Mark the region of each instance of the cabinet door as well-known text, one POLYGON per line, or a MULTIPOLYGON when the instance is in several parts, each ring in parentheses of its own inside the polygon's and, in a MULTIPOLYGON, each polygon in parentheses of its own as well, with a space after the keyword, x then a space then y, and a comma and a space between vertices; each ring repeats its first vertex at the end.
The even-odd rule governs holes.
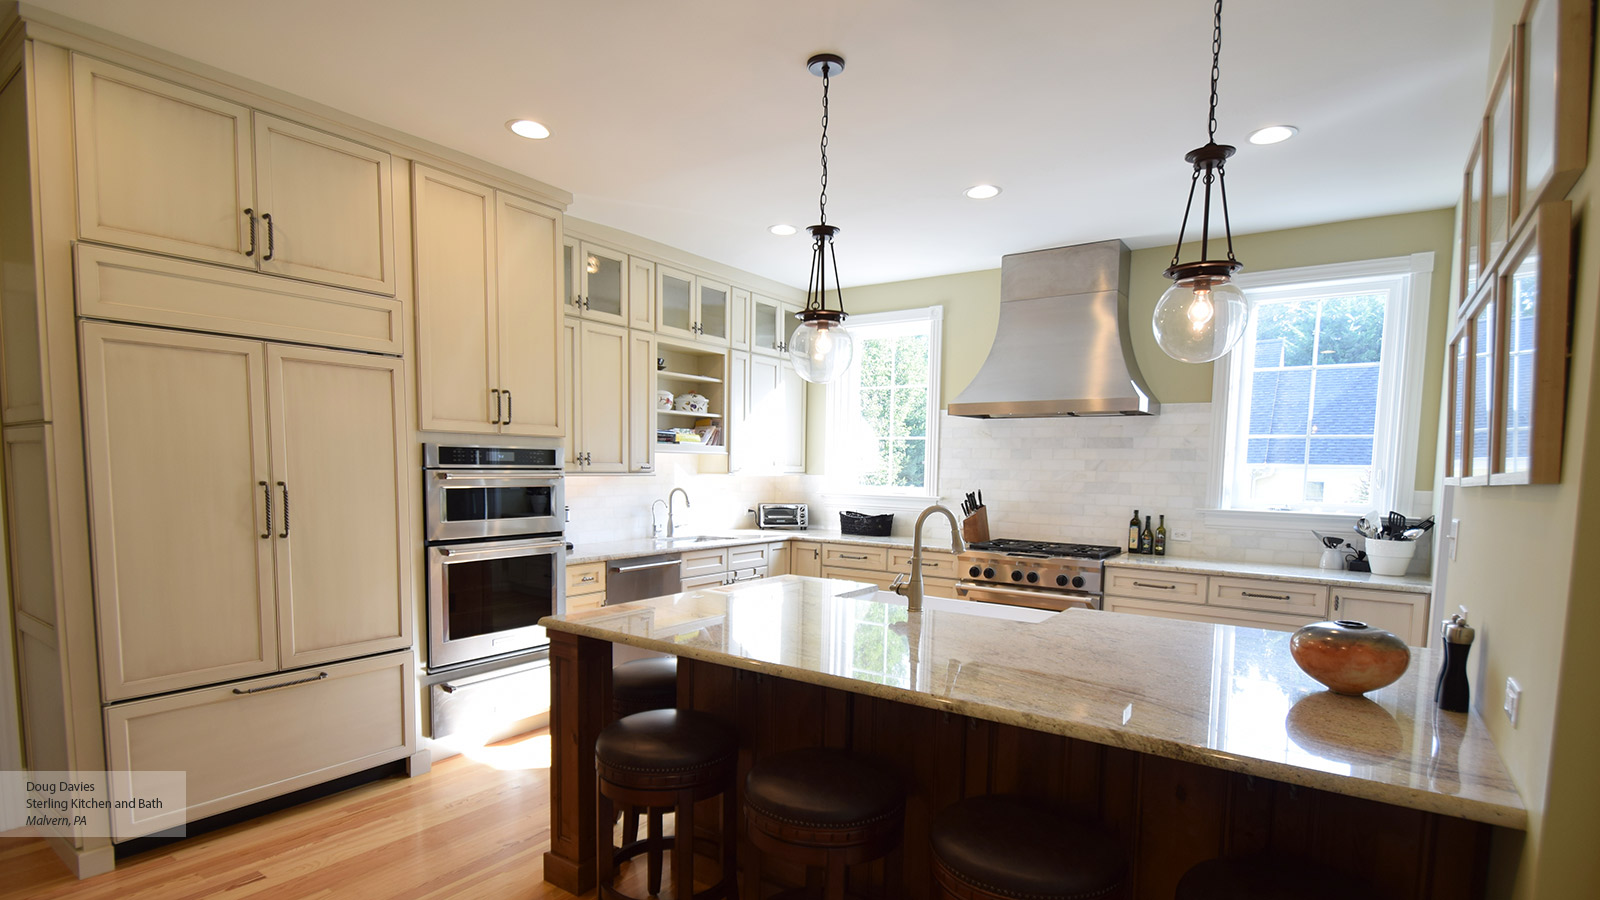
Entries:
POLYGON ((731 474, 750 468, 757 464, 756 451, 761 441, 760 435, 755 432, 748 419, 748 398, 751 376, 750 372, 751 354, 739 350, 729 354, 728 377, 726 395, 727 399, 724 422, 727 428, 728 470, 731 474))
POLYGON ((564 389, 561 397, 563 417, 567 425, 563 441, 566 467, 575 471, 580 468, 577 445, 582 427, 581 388, 580 384, 581 366, 580 320, 567 316, 562 319, 561 349, 564 389))
POLYGON ((258 235, 261 271, 392 296, 396 291, 390 154, 340 137, 260 113, 254 114, 257 211, 262 221, 258 235))
POLYGON ((733 288, 731 292, 730 311, 730 343, 733 349, 742 350, 749 350, 751 341, 751 318, 752 296, 751 292, 740 288, 733 288))
POLYGON ((782 352, 781 344, 784 339, 781 329, 783 310, 782 306, 778 301, 759 295, 752 297, 751 332, 750 342, 752 351, 776 356, 782 352))
POLYGON ((656 343, 654 335, 647 332, 629 330, 629 414, 628 419, 629 471, 647 473, 654 472, 656 387, 656 343))
POLYGON ((417 295, 416 302, 420 425, 422 429, 487 434, 498 433, 497 395, 491 395, 498 369, 497 281, 495 255, 495 198, 493 189, 418 165, 414 169, 413 195, 415 226, 417 295))
POLYGON ((745 413, 747 442, 746 458, 749 466, 763 470, 775 469, 787 429, 780 369, 784 361, 771 356, 751 355, 749 359, 750 374, 745 413))
POLYGON ((85 415, 102 683, 108 701, 271 672, 278 668, 272 547, 266 487, 270 487, 264 346, 255 342, 92 322, 82 325, 85 415))
POLYGON ((649 260, 630 256, 628 282, 629 300, 628 304, 629 316, 629 325, 634 328, 650 331, 655 330, 656 316, 655 289, 656 285, 655 264, 649 260))
POLYGON ((799 576, 821 577, 821 544, 813 542, 798 542, 790 542, 789 561, 789 573, 799 576))
POLYGON ((727 285, 703 279, 697 279, 698 301, 698 336, 700 340, 727 347, 730 338, 732 319, 731 288, 727 285))
POLYGON ((556 209, 502 192, 497 195, 497 281, 498 385, 504 404, 501 433, 536 436, 563 436, 567 429, 562 400, 565 384, 559 341, 562 316, 557 298, 559 288, 556 260, 561 238, 561 215, 556 209))
POLYGON ((1411 646, 1425 646, 1427 637, 1426 618, 1430 594, 1333 588, 1332 593, 1332 618, 1359 621, 1392 632, 1411 646))
POLYGON ((581 315, 581 305, 579 301, 581 294, 581 268, 578 264, 578 241, 574 238, 565 238, 562 247, 562 287, 561 291, 563 312, 567 315, 581 315))
POLYGON ((803 473, 805 469, 806 439, 806 398, 805 383, 785 356, 778 361, 784 412, 782 439, 776 464, 780 470, 787 473, 803 473))
POLYGON ((657 263, 657 284, 656 288, 657 302, 656 328, 658 332, 692 338, 696 337, 695 282, 694 276, 657 263))
POLYGON ((248 108, 75 53, 72 57, 79 234, 82 238, 233 266, 256 268, 256 256, 250 254, 249 220, 244 211, 254 206, 249 112, 248 108))
POLYGON ((626 326, 629 321, 629 278, 631 271, 626 254, 585 241, 580 244, 578 260, 581 269, 582 299, 582 317, 626 326))
POLYGON ((279 657, 283 669, 408 647, 411 643, 412 575, 410 498, 415 488, 406 453, 404 362, 400 359, 272 344, 268 349, 268 398, 274 492, 278 503, 276 551, 279 657))
POLYGON ((788 355, 792 338, 800 323, 797 317, 802 307, 785 303, 780 305, 779 314, 776 330, 778 338, 779 351, 784 357, 788 355))
POLYGON ((625 473, 628 468, 628 384, 627 371, 629 351, 628 331, 623 328, 582 320, 580 327, 581 336, 578 401, 582 406, 578 450, 585 455, 584 471, 598 473, 625 473))

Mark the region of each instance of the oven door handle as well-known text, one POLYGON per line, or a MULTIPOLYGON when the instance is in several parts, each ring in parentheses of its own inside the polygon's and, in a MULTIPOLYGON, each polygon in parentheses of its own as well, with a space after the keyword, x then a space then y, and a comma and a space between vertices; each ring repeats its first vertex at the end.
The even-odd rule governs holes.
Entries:
POLYGON ((562 475, 561 469, 501 471, 497 470, 474 470, 466 472, 435 471, 434 476, 438 481, 493 481, 497 483, 508 481, 529 481, 540 482, 560 479, 562 475))
POLYGON ((1059 611, 1071 606, 1086 606, 1091 609, 1095 608, 1093 595, 1077 593, 1019 589, 998 586, 958 583, 956 588, 957 599, 971 599, 977 602, 1001 602, 1006 605, 1020 606, 1059 611), (989 595, 997 600, 982 600, 973 595, 989 595))
POLYGON ((496 542, 488 546, 467 546, 435 547, 434 550, 447 559, 487 559, 518 555, 524 555, 526 551, 560 551, 565 549, 565 540, 558 539, 520 542, 496 542))

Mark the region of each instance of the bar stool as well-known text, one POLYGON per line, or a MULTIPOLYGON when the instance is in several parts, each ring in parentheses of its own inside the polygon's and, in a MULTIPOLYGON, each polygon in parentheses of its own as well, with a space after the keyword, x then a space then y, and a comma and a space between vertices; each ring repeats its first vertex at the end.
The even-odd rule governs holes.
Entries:
MULTIPOLYGON (((758 762, 748 773, 745 784, 745 812, 748 838, 757 852, 746 863, 746 895, 749 900, 761 899, 761 856, 767 855, 822 870, 824 900, 844 900, 846 867, 890 855, 900 847, 906 799, 900 778, 890 771, 839 750, 811 748, 780 753, 758 762)), ((898 859, 892 859, 885 865, 885 897, 898 894, 898 859)))
POLYGON ((1120 887, 1126 867, 1122 848, 1110 836, 1043 807, 1023 796, 987 795, 961 800, 938 813, 930 829, 939 897, 961 900, 991 900, 1023 898, 1030 900, 1082 900, 1112 896, 1120 887))
POLYGON ((685 710, 665 709, 638 713, 614 721, 600 732, 594 748, 598 778, 598 831, 597 876, 600 900, 634 900, 614 888, 616 864, 646 852, 648 891, 652 896, 660 893, 663 849, 671 846, 675 900, 706 900, 737 896, 735 773, 738 745, 738 734, 728 725, 708 714, 685 710), (695 803, 720 794, 723 798, 720 843, 722 869, 718 882, 698 894, 694 893, 695 803), (650 810, 650 823, 646 839, 614 848, 612 833, 615 816, 613 802, 650 810), (675 809, 675 836, 661 835, 661 811, 675 809))
POLYGON ((1341 872, 1318 864, 1261 856, 1212 859, 1202 862, 1189 869, 1178 884, 1174 900, 1342 900, 1376 896, 1370 886, 1341 872))
MULTIPOLYGON (((618 719, 643 711, 674 708, 676 703, 677 656, 642 658, 613 667, 613 716, 618 719)), ((623 806, 623 846, 631 844, 637 840, 640 814, 636 807, 623 806)))

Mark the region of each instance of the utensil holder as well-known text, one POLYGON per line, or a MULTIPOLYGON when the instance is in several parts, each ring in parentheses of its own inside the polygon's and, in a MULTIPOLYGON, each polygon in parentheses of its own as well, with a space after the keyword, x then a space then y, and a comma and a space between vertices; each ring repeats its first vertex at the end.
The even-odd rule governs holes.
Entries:
POLYGON ((1373 574, 1393 576, 1401 576, 1406 574, 1416 548, 1416 542, 1375 539, 1368 539, 1365 543, 1365 551, 1373 574))
POLYGON ((986 507, 980 507, 961 521, 961 532, 963 540, 968 543, 990 541, 990 534, 986 507))

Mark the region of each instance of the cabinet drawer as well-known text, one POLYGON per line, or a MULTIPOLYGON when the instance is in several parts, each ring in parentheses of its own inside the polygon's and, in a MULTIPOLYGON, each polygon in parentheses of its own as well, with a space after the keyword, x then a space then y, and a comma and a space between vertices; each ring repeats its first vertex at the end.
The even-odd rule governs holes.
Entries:
POLYGON ((682 554, 680 573, 686 586, 689 579, 709 574, 720 574, 728 571, 728 548, 686 552, 682 554))
POLYGON ((832 567, 824 567, 821 572, 821 577, 831 579, 864 583, 874 585, 881 590, 887 590, 892 581, 893 576, 880 571, 832 567))
POLYGON ((705 587, 721 586, 727 583, 729 572, 716 572, 708 574, 681 578, 681 590, 687 591, 705 587))
POLYGON ((876 548, 845 544, 828 544, 823 547, 822 566, 874 570, 881 573, 888 569, 886 548, 876 548))
POLYGON ((1105 591, 1107 595, 1202 604, 1206 602, 1207 592, 1207 576, 1182 573, 1154 573, 1147 570, 1107 567, 1105 591))
POLYGON ((767 566, 770 560, 770 549, 768 544, 758 544, 727 547, 728 559, 728 569, 733 570, 740 570, 758 566, 763 567, 767 566))
MULTIPOLYGON (((956 568, 956 558, 953 554, 923 551, 922 570, 924 578, 959 579, 959 575, 956 568)), ((910 564, 913 554, 910 550, 893 550, 888 553, 889 559, 888 570, 892 573, 910 573, 910 564)))
POLYGON ((605 591, 605 561, 587 563, 566 566, 567 580, 566 590, 569 597, 605 591))
POLYGON ((1207 600, 1209 604, 1216 606, 1314 616, 1320 618, 1325 616, 1328 603, 1328 587, 1282 581, 1239 578, 1224 576, 1215 576, 1210 578, 1207 600))
POLYGON ((569 614, 587 610, 598 609, 604 605, 606 594, 602 591, 598 592, 574 595, 570 593, 566 599, 566 613, 569 614))
POLYGON ((140 771, 183 771, 187 773, 186 809, 113 811, 113 835, 117 842, 166 829, 410 755, 415 749, 415 672, 410 649, 349 662, 279 673, 266 677, 113 706, 105 714, 110 769, 120 774, 110 782, 113 801, 142 795, 137 779, 140 771))
POLYGON ((1320 620, 1320 616, 1301 616, 1193 605, 1189 603, 1173 603, 1112 597, 1108 596, 1104 602, 1104 611, 1135 614, 1208 623, 1250 627, 1289 632, 1294 631, 1306 624, 1320 620))
POLYGON ((1430 633, 1426 623, 1431 594, 1423 593, 1353 589, 1335 587, 1330 590, 1332 600, 1330 618, 1356 620, 1390 631, 1412 646, 1425 646, 1430 633))

